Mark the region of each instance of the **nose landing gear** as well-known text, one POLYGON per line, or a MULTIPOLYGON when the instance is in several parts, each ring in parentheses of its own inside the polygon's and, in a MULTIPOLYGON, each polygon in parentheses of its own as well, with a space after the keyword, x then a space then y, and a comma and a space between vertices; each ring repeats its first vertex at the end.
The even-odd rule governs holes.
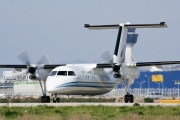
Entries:
POLYGON ((50 97, 48 96, 43 95, 41 98, 41 103, 50 103, 50 97))
POLYGON ((53 103, 60 103, 60 99, 59 95, 56 94, 52 94, 53 98, 53 103))
POLYGON ((41 95, 41 103, 50 103, 50 97, 46 95, 46 84, 45 86, 46 82, 44 79, 44 90, 41 82, 41 80, 39 80, 40 85, 43 95, 42 97, 41 95))

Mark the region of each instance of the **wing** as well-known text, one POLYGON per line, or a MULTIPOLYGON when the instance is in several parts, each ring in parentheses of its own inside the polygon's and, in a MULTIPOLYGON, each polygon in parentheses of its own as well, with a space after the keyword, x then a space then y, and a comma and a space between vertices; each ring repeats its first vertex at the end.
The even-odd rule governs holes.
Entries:
MULTIPOLYGON (((180 64, 180 61, 160 61, 156 62, 139 62, 129 63, 125 63, 125 66, 138 66, 136 67, 150 66, 163 65, 167 65, 180 64)), ((113 65, 115 65, 115 64, 111 65, 113 64, 106 63, 99 63, 101 64, 97 64, 96 67, 97 68, 112 68, 113 65)))
MULTIPOLYGON (((127 63, 127 66, 135 66, 139 67, 148 66, 163 65, 167 65, 180 64, 180 61, 160 61, 158 62, 141 62, 127 63)), ((66 64, 46 64, 42 65, 42 68, 45 69, 53 69, 59 66, 66 66, 66 64)), ((0 68, 28 68, 28 66, 26 65, 15 65, 11 64, 13 65, 0 65, 0 68)), ((97 65, 96 63, 96 68, 112 68, 113 64, 114 65, 116 64, 104 63, 98 63, 97 65)))
MULTIPOLYGON (((11 64, 13 65, 0 65, 0 68, 16 68, 14 69, 19 68, 25 69, 30 67, 27 65, 17 65, 13 64, 15 65, 11 64)), ((66 66, 66 64, 45 64, 43 65, 39 65, 44 69, 53 69, 59 66, 66 66)))
POLYGON ((136 65, 138 67, 149 66, 162 65, 167 65, 180 64, 180 61, 161 61, 159 62, 137 62, 136 65))

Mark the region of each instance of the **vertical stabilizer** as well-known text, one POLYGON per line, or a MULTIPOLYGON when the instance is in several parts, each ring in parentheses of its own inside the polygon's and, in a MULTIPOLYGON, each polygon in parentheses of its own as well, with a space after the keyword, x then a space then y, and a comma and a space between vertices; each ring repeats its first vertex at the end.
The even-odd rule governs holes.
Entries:
MULTIPOLYGON (((114 63, 120 63, 124 62, 125 57, 125 53, 126 47, 125 49, 127 34, 128 30, 127 26, 126 28, 122 22, 119 26, 119 30, 116 43, 114 53, 114 63)), ((131 23, 126 23, 129 24, 131 23)))
POLYGON ((135 28, 130 28, 129 27, 126 41, 126 45, 125 58, 124 62, 127 63, 132 63, 133 62, 133 58, 132 49, 134 45, 135 44, 136 44, 138 36, 139 35, 135 33, 135 28))

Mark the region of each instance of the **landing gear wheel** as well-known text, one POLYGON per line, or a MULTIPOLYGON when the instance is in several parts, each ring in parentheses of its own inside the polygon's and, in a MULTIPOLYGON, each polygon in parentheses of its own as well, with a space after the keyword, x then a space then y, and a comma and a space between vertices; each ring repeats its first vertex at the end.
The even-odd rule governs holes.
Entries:
POLYGON ((128 103, 129 99, 128 100, 128 95, 125 95, 124 98, 124 102, 127 103, 128 103))
POLYGON ((126 94, 124 97, 124 102, 127 103, 129 102, 132 103, 134 102, 134 98, 132 94, 130 95, 131 94, 126 94))
POLYGON ((41 103, 50 103, 50 97, 48 96, 42 96, 41 99, 41 103))
POLYGON ((53 103, 60 103, 60 98, 53 98, 53 103))
POLYGON ((53 99, 53 103, 56 103, 56 99, 54 97, 53 99))
POLYGON ((134 98, 133 95, 129 95, 129 99, 130 103, 133 103, 134 102, 134 98))
POLYGON ((57 103, 60 103, 60 98, 57 98, 57 103))
POLYGON ((60 103, 60 98, 58 94, 52 94, 53 98, 53 103, 60 103))

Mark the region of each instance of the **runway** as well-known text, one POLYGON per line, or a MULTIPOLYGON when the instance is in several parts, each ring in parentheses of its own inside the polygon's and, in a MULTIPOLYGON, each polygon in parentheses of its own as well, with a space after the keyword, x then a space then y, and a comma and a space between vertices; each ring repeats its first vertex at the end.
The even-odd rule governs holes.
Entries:
MULTIPOLYGON (((18 106, 16 107, 24 107, 37 106, 41 105, 54 106, 100 106, 98 105, 107 106, 132 106, 135 104, 133 103, 0 103, 0 106, 5 106, 14 107, 18 106)), ((180 104, 178 103, 179 104, 175 103, 139 103, 141 107, 142 106, 179 106, 180 104)))

